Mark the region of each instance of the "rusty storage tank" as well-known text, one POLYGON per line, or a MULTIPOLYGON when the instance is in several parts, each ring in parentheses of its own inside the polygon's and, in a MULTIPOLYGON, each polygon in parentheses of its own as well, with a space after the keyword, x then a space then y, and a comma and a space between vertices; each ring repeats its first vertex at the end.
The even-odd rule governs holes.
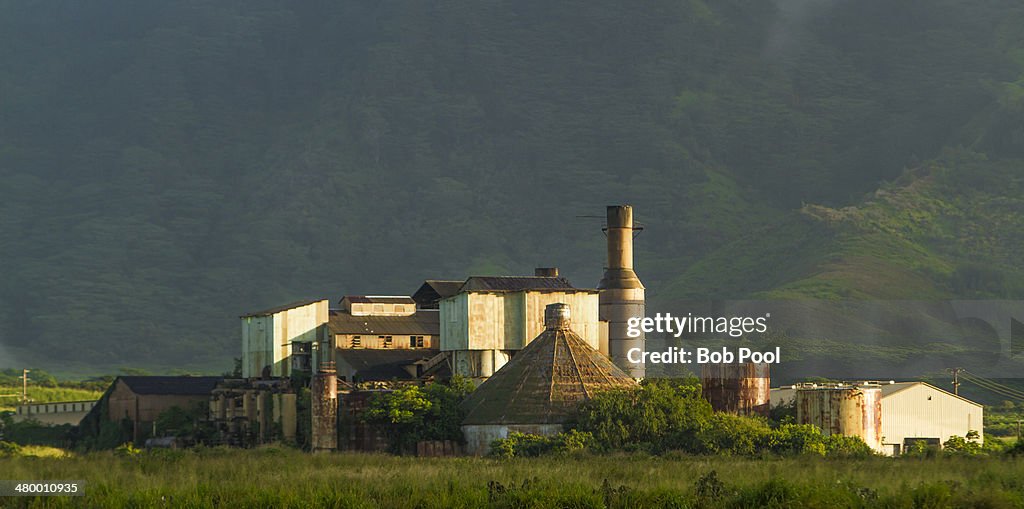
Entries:
POLYGON ((770 408, 770 374, 769 363, 724 363, 722 364, 703 364, 701 370, 701 388, 703 397, 709 401, 714 410, 742 415, 755 415, 768 416, 770 408))
POLYGON ((819 427, 825 435, 859 436, 869 447, 882 453, 881 436, 881 387, 870 384, 834 384, 818 385, 796 385, 797 424, 813 424, 819 427))
POLYGON ((334 451, 338 448, 337 391, 337 380, 335 367, 333 362, 325 362, 320 365, 320 370, 312 378, 310 395, 311 403, 311 448, 312 452, 334 451))

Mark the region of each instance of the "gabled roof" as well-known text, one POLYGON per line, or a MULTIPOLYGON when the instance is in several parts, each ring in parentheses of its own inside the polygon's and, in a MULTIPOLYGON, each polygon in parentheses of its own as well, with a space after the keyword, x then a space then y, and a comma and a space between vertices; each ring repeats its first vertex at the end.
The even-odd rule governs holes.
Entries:
POLYGON ((548 329, 536 338, 493 375, 468 396, 462 405, 467 415, 463 423, 471 425, 506 424, 551 424, 564 423, 571 417, 580 403, 602 390, 633 388, 637 383, 602 354, 591 347, 571 329, 548 329))
POLYGON ((344 296, 341 302, 348 301, 354 303, 375 303, 398 304, 413 304, 414 302, 412 298, 407 296, 379 296, 357 295, 344 296))
POLYGON ((403 380, 416 378, 407 371, 405 367, 431 358, 437 354, 437 350, 421 349, 335 349, 335 362, 347 364, 355 371, 355 376, 361 381, 386 381, 394 379, 403 380))
POLYGON ((426 280, 417 292, 417 294, 428 289, 433 291, 441 298, 449 297, 456 294, 465 281, 461 280, 426 280))
POLYGON ((458 293, 470 291, 513 291, 536 290, 565 289, 575 289, 565 277, 521 276, 472 276, 466 280, 460 288, 458 293))
POLYGON ((977 406, 982 407, 983 405, 929 384, 921 381, 913 381, 909 382, 897 382, 889 384, 883 384, 881 387, 882 399, 915 386, 921 385, 943 394, 977 406))
POLYGON ((240 316, 243 318, 250 317, 267 316, 272 315, 284 311, 313 304, 321 301, 324 299, 313 299, 311 300, 304 300, 260 311, 248 313, 240 316))
POLYGON ((414 314, 406 316, 377 316, 373 315, 361 316, 354 316, 343 310, 330 310, 328 317, 328 327, 333 334, 401 335, 440 335, 439 318, 439 312, 435 310, 417 310, 414 314))
POLYGON ((133 393, 141 395, 208 395, 223 378, 218 376, 120 376, 114 381, 121 380, 133 393))
POLYGON ((412 296, 417 305, 422 308, 438 308, 438 300, 457 294, 464 281, 460 280, 426 280, 412 296))

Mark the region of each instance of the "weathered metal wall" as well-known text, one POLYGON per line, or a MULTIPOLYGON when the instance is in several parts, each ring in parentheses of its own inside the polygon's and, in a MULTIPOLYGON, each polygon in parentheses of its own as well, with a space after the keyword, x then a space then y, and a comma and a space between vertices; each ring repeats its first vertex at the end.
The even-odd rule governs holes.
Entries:
POLYGON ((616 365, 635 378, 642 378, 645 374, 644 364, 640 362, 635 363, 628 360, 629 351, 638 348, 642 351, 644 347, 644 336, 642 330, 638 337, 628 337, 628 322, 630 318, 645 316, 645 289, 633 269, 633 239, 634 229, 632 208, 628 205, 607 207, 607 234, 608 264, 603 278, 599 284, 599 318, 608 322, 609 353, 616 365))
POLYGON ((544 330, 544 309, 549 304, 564 303, 572 307, 574 316, 571 328, 596 350, 601 348, 601 325, 598 319, 599 297, 594 291, 567 290, 563 291, 475 292, 461 294, 442 300, 440 304, 441 351, 453 351, 452 361, 455 374, 477 379, 488 378, 510 359, 510 352, 519 351, 544 330))
POLYGON ((703 364, 701 370, 701 385, 703 397, 709 401, 714 410, 742 415, 755 415, 768 416, 770 408, 770 368, 768 364, 745 363, 732 363, 728 364, 703 364))
POLYGON ((269 374, 275 377, 288 376, 290 371, 290 361, 292 342, 317 342, 328 319, 329 300, 322 300, 306 305, 284 310, 265 316, 247 316, 242 318, 242 378, 255 378, 263 375, 265 368, 269 368, 269 374))
POLYGON ((333 367, 321 366, 319 372, 313 376, 311 384, 311 417, 312 421, 311 432, 311 448, 313 452, 332 451, 336 450, 338 446, 338 421, 337 378, 333 367))
POLYGON ((857 436, 861 438, 874 450, 882 452, 881 437, 881 390, 876 386, 835 385, 830 386, 798 388, 796 398, 797 422, 801 424, 815 424, 827 435, 857 436))

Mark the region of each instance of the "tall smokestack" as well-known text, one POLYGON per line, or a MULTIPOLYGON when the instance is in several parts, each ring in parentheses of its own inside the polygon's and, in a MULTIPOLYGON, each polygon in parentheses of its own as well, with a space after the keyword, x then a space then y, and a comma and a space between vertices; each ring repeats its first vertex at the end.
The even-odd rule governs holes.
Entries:
MULTIPOLYGON (((607 206, 607 232, 608 264, 599 286, 599 318, 608 322, 608 333, 609 353, 613 362, 625 372, 635 378, 642 378, 645 374, 644 364, 640 362, 629 362, 628 355, 630 350, 636 348, 643 352, 645 339, 642 330, 639 337, 632 338, 627 335, 629 317, 643 317, 645 310, 645 289, 633 269, 633 253, 632 242, 634 229, 632 209, 631 205, 607 206)), ((643 360, 635 352, 633 357, 643 360)))

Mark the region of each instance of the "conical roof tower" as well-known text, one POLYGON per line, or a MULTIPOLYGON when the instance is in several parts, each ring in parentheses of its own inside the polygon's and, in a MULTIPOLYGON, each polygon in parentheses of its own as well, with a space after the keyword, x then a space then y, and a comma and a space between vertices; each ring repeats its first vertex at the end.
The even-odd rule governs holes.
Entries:
POLYGON ((463 425, 515 425, 563 424, 571 417, 579 404, 601 390, 634 387, 637 382, 570 329, 570 310, 568 305, 559 303, 545 306, 545 330, 491 377, 478 387, 463 403, 463 409, 468 413, 463 425))

